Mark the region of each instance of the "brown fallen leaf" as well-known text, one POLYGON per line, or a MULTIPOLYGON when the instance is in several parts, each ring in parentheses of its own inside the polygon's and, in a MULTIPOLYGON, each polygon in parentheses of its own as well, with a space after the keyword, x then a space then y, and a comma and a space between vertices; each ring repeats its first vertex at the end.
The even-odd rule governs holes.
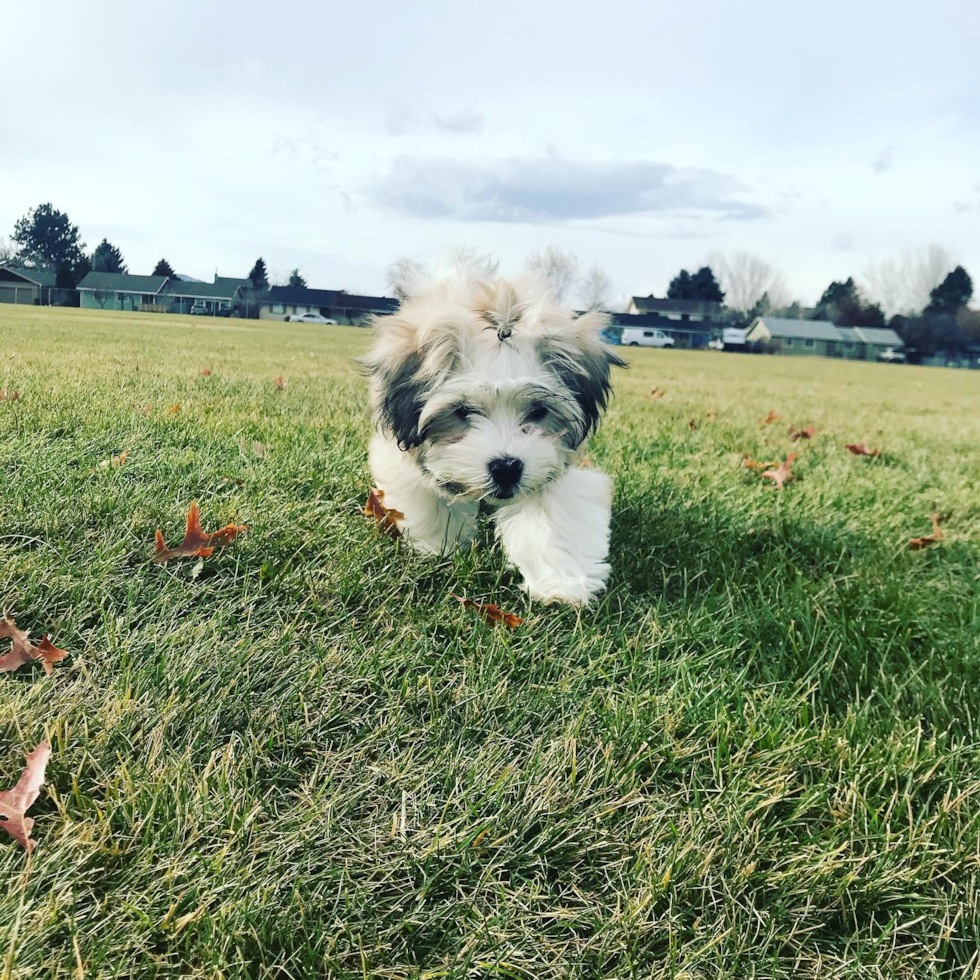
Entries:
POLYGON ((665 390, 658 387, 654 387, 650 392, 647 398, 650 400, 655 400, 663 398, 665 395, 665 390))
POLYGON ((26 766, 17 784, 10 790, 0 792, 0 826, 31 853, 36 845, 31 838, 31 832, 35 822, 33 818, 27 817, 26 813, 37 799, 45 778, 45 770, 51 754, 49 742, 45 739, 26 757, 26 766))
POLYGON ((777 461, 756 461, 747 453, 743 453, 744 466, 749 469, 758 470, 762 470, 779 465, 777 461))
POLYGON ((252 445, 252 449, 255 454, 261 458, 265 458, 267 454, 266 446, 261 441, 253 441, 252 445))
POLYGON ((284 377, 281 375, 275 379, 275 385, 276 389, 281 391, 286 389, 287 383, 284 377))
POLYGON ((12 642, 11 650, 0 657, 0 672, 12 671, 36 659, 42 660, 45 673, 49 676, 53 670, 53 664, 64 660, 68 652, 54 647, 45 635, 36 647, 29 639, 29 631, 20 630, 10 615, 5 615, 0 621, 0 638, 9 638, 12 642))
POLYGON ((881 449, 870 449, 866 440, 859 444, 845 444, 845 448, 849 450, 854 455, 860 455, 872 457, 877 457, 881 456, 881 449))
POLYGON ((155 561, 164 562, 180 557, 209 557, 217 547, 226 546, 240 533, 248 529, 244 526, 230 524, 223 528, 211 533, 203 532, 200 521, 200 508, 195 500, 190 505, 186 520, 186 528, 184 540, 177 548, 171 549, 167 547, 161 530, 156 530, 155 541, 155 561))
POLYGON ((909 540, 908 547, 909 550, 921 550, 930 546, 940 541, 945 537, 944 533, 940 527, 940 517, 938 513, 934 513, 929 516, 933 527, 931 534, 909 540))
POLYGON ((791 424, 787 431, 791 438, 791 441, 797 441, 801 439, 810 439, 815 435, 816 431, 815 426, 811 425, 807 425, 794 432, 793 426, 791 424))
POLYGON ((211 369, 205 368, 200 370, 200 375, 205 378, 210 377, 212 373, 211 369))
POLYGON ((15 390, 11 391, 7 389, 0 389, 0 401, 10 400, 11 401, 15 401, 20 398, 19 391, 15 390))
POLYGON ((402 534, 396 522, 405 519, 405 515, 397 510, 387 508, 384 504, 384 491, 373 487, 369 489, 369 494, 364 509, 365 516, 374 518, 378 523, 381 533, 394 538, 398 537, 402 534))
POLYGON ((775 409, 771 409, 768 414, 766 418, 760 420, 760 425, 770 424, 781 419, 780 418, 775 409))
POLYGON ((795 478, 791 471, 791 464, 797 458, 795 453, 789 453, 783 462, 777 468, 765 471, 760 475, 764 478, 772 479, 778 489, 782 489, 785 483, 795 478))
POLYGON ((513 630, 522 623, 523 619, 513 614, 503 611, 496 604, 482 603, 454 594, 453 597, 467 609, 474 611, 489 624, 493 626, 501 623, 513 630))
POLYGON ((180 413, 181 409, 181 403, 177 403, 172 405, 169 411, 169 415, 176 415, 180 413))
POLYGON ((128 451, 124 451, 117 456, 110 457, 109 459, 103 460, 98 464, 98 469, 116 468, 121 467, 125 462, 128 456, 128 451))

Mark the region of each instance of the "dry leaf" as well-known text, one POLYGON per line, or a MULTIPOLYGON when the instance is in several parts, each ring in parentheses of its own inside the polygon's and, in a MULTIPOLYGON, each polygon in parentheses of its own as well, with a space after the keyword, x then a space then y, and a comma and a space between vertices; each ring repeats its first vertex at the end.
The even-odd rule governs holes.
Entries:
POLYGON ((934 513, 929 516, 933 526, 932 533, 923 537, 913 538, 908 545, 909 550, 921 550, 930 546, 942 540, 945 536, 940 527, 940 518, 938 513, 934 513))
POLYGON ((206 378, 212 376, 212 372, 209 368, 204 368, 200 370, 200 375, 206 378))
POLYGON ((181 410, 181 403, 173 404, 169 410, 169 415, 177 415, 181 410))
POLYGON ((253 452, 258 456, 263 458, 267 456, 266 447, 261 441, 253 441, 252 446, 253 452))
POLYGON ((765 419, 760 420, 760 425, 770 424, 780 419, 775 409, 771 409, 765 419))
POLYGON ((793 426, 790 425, 787 431, 791 438, 791 441, 797 441, 801 439, 811 439, 816 431, 815 427, 812 425, 805 426, 794 432, 793 426))
POLYGON ((513 630, 522 623, 523 619, 513 614, 503 611, 496 604, 481 603, 456 595, 452 596, 466 608, 475 612, 489 624, 493 626, 502 623, 513 630))
POLYGON ((400 536, 401 532, 396 522, 405 519, 405 515, 399 511, 387 508, 384 504, 384 491, 371 487, 364 509, 364 515, 372 517, 378 522, 381 533, 396 538, 400 536))
POLYGON ((0 401, 8 400, 13 401, 18 400, 20 396, 17 390, 10 391, 7 389, 0 389, 0 401))
POLYGON ((284 377, 281 375, 275 379, 275 385, 276 389, 281 391, 286 389, 287 383, 284 377))
POLYGON ((758 470, 762 470, 779 465, 777 461, 756 461, 747 453, 743 453, 744 466, 749 469, 758 470))
POLYGON ((878 457, 882 454, 880 449, 870 449, 866 440, 860 444, 845 444, 845 448, 849 450, 854 455, 860 455, 874 457, 878 457))
POLYGON ((50 758, 51 752, 49 743, 45 740, 40 743, 27 757, 24 771, 15 787, 10 790, 0 792, 0 826, 31 853, 36 845, 30 835, 35 821, 25 815, 36 800, 44 782, 46 766, 50 758))
POLYGON ((0 672, 13 671, 35 659, 42 659, 45 672, 49 676, 53 670, 53 664, 63 660, 67 655, 67 651, 56 648, 48 640, 47 636, 43 636, 41 642, 35 646, 29 641, 29 631, 20 630, 13 619, 7 614, 0 621, 0 638, 9 638, 12 642, 11 650, 0 657, 0 672))
POLYGON ((658 387, 654 387, 650 392, 647 398, 650 400, 662 399, 665 395, 665 390, 658 387))
POLYGON ((197 501, 191 503, 187 514, 185 538, 176 549, 171 549, 166 546, 162 532, 158 529, 155 536, 156 551, 155 558, 156 562, 165 562, 171 559, 181 557, 208 557, 213 554, 216 547, 222 547, 228 544, 240 533, 246 530, 245 526, 230 524, 215 532, 207 533, 203 532, 200 521, 200 510, 197 501))
POLYGON ((785 483, 794 479, 791 469, 791 464, 796 458, 796 453, 789 453, 784 462, 775 469, 767 470, 760 475, 763 477, 773 480, 778 489, 782 489, 785 483))
POLYGON ((691 418, 688 423, 689 429, 694 430, 698 429, 698 424, 697 419, 691 418))
POLYGON ((128 456, 128 451, 124 451, 119 456, 114 456, 109 459, 101 461, 98 465, 99 469, 115 468, 122 467, 128 456))

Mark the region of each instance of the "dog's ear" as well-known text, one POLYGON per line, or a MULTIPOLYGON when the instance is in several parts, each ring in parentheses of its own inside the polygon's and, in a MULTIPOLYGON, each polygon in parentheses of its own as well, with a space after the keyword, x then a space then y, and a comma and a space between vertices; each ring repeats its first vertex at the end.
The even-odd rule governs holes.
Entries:
POLYGON ((409 354, 398 363, 381 368, 375 373, 379 383, 377 410, 378 421, 382 429, 390 434, 402 450, 414 449, 423 442, 419 429, 419 421, 428 387, 419 374, 423 361, 423 353, 416 351, 409 354))
POLYGON ((545 367, 553 372, 575 399, 581 412, 581 425, 569 435, 574 447, 578 446, 597 428, 601 415, 606 409, 611 391, 610 366, 625 367, 625 362, 601 340, 601 332, 608 323, 608 316, 598 311, 592 311, 573 319, 570 329, 549 334, 540 341, 539 355, 545 367))

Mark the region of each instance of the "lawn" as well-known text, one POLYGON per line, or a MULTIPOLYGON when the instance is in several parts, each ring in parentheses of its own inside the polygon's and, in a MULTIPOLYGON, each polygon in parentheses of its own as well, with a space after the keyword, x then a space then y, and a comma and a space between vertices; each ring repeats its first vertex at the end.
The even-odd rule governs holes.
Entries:
POLYGON ((633 350, 591 457, 616 478, 611 589, 587 612, 530 604, 492 543, 444 561, 415 559, 365 519, 366 386, 352 361, 369 339, 356 329, 0 306, 0 386, 21 396, 0 402, 0 603, 23 626, 71 651, 48 678, 36 663, 0 676, 0 790, 15 783, 29 749, 48 737, 53 756, 36 806, 33 856, 0 834, 0 978, 621 978, 959 978, 980 976, 980 373, 802 359, 633 350), (209 559, 153 563, 154 529, 179 542, 188 503, 199 500, 206 529, 241 522, 248 532, 209 559), (452 592, 497 603, 525 618, 518 630, 493 629, 451 599, 452 592), (795 479, 780 491, 743 465, 742 453, 772 461, 796 450, 795 479), (944 515, 945 541, 914 553, 906 542, 929 531, 930 511, 944 515), (852 457, 842 444, 867 438, 884 456, 852 457), (785 424, 816 426, 813 439, 790 444, 785 424), (773 407, 785 421, 759 425, 773 407), (99 465, 127 451, 123 466, 99 465))

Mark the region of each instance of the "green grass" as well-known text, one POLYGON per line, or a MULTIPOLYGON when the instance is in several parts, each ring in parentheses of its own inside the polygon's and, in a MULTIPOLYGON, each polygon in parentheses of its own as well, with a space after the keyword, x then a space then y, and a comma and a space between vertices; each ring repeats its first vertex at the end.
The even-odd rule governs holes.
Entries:
POLYGON ((34 858, 0 840, 0 978, 369 978, 959 978, 980 975, 980 503, 980 374, 936 369, 636 350, 591 456, 616 479, 611 590, 588 612, 531 605, 492 545, 440 561, 415 559, 358 514, 368 488, 366 388, 351 360, 368 340, 358 329, 0 307, 0 386, 20 390, 20 400, 0 402, 0 603, 31 630, 72 651, 49 679, 35 666, 0 675, 0 788, 13 784, 28 749, 47 736, 54 750, 36 815, 34 858), (153 530, 179 541, 189 501, 200 500, 206 530, 235 520, 249 532, 205 562, 152 563, 153 530), (742 466, 741 453, 772 459, 794 447, 798 480, 779 493, 742 466), (516 633, 490 629, 450 599, 451 592, 496 602, 526 618, 516 633), (907 539, 929 531, 929 511, 946 513, 947 540, 932 550, 910 554, 907 539), (790 447, 784 424, 758 425, 771 407, 792 423, 817 425, 815 440, 790 447), (841 444, 866 438, 886 452, 880 461, 850 457, 841 444), (97 464, 125 450, 130 456, 118 470, 97 464), (668 392, 659 402, 641 398, 655 384, 668 392))

